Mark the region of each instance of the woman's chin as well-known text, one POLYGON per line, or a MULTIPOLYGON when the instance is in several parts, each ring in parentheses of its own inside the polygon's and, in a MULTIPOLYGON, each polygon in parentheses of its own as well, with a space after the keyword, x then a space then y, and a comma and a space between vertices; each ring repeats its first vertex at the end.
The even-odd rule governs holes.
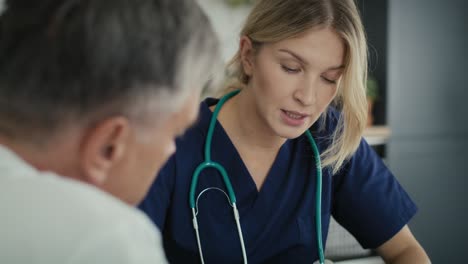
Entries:
POLYGON ((277 130, 277 135, 283 138, 288 139, 294 139, 299 137, 306 132, 306 128, 283 128, 277 130))

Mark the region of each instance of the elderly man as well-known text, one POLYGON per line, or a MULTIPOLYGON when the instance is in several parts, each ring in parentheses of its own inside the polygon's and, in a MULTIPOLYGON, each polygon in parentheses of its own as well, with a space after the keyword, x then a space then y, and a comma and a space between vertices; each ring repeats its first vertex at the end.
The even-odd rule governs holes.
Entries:
POLYGON ((0 263, 165 263, 165 259, 159 236, 151 222, 133 206, 143 198, 158 169, 175 150, 174 138, 181 133, 196 119, 199 95, 212 70, 217 54, 217 41, 206 17, 193 0, 44 0, 40 1, 12 0, 6 2, 6 8, 0 18, 0 263))

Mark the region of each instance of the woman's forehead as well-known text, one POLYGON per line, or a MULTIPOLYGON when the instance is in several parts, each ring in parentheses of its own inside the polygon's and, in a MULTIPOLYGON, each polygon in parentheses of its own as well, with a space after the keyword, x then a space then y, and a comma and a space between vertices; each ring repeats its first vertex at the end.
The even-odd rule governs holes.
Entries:
POLYGON ((282 40, 274 43, 266 44, 265 48, 271 51, 272 53, 285 55, 297 60, 305 64, 318 63, 325 65, 328 67, 340 67, 343 63, 345 48, 344 41, 336 32, 331 29, 325 28, 326 29, 310 30, 298 36, 282 40))

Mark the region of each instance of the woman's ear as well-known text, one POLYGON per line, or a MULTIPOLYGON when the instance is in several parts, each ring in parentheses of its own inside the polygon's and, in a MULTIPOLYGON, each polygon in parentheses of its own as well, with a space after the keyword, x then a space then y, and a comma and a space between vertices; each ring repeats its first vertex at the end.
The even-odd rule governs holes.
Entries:
POLYGON ((81 145, 80 154, 80 165, 82 172, 85 181, 97 186, 102 185, 108 178, 111 170, 115 166, 125 157, 129 148, 132 143, 130 133, 131 128, 128 119, 121 117, 112 117, 100 122, 95 126, 89 129, 86 134, 81 145))
POLYGON ((243 70, 246 75, 250 77, 252 75, 253 69, 254 51, 252 42, 250 38, 246 36, 242 36, 240 40, 239 48, 240 52, 240 58, 242 65, 243 70))

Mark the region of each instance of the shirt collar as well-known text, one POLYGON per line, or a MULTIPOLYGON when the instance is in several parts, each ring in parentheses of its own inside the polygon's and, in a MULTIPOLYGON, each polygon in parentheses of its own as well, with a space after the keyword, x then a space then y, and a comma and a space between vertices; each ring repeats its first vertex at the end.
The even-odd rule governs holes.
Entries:
POLYGON ((15 177, 19 176, 24 177, 28 175, 36 174, 39 172, 10 149, 5 146, 0 144, 0 177, 9 176, 7 177, 15 176, 15 177))

